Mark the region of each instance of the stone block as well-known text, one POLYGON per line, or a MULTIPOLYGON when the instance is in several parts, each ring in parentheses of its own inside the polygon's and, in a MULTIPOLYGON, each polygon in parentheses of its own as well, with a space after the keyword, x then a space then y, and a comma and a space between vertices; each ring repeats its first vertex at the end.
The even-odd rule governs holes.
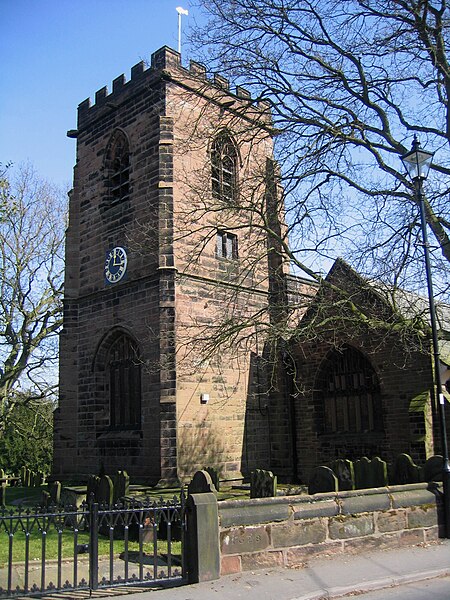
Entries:
POLYGON ((361 552, 368 552, 378 550, 382 548, 394 546, 397 545, 385 539, 384 536, 367 536, 365 537, 347 539, 343 541, 343 551, 347 554, 357 554, 361 552))
POLYGON ((293 505, 294 515, 294 520, 307 519, 322 517, 338 516, 339 512, 339 504, 334 500, 327 500, 323 501, 319 501, 295 504, 293 505))
POLYGON ((260 569, 278 567, 284 566, 283 551, 269 550, 268 551, 242 555, 241 559, 242 565, 242 570, 245 571, 256 569, 260 569))
POLYGON ((407 521, 406 510, 401 509, 399 510, 392 510, 378 513, 375 518, 376 518, 376 524, 377 528, 380 533, 399 531, 407 528, 407 521))
POLYGON ((339 541, 332 542, 328 542, 307 546, 299 546, 287 549, 285 552, 285 565, 288 567, 302 566, 307 563, 309 559, 322 556, 325 554, 338 554, 342 552, 343 548, 343 542, 339 541))
POLYGON ((270 542, 269 527, 262 527, 242 527, 221 532, 220 537, 220 546, 222 554, 238 554, 256 552, 265 549, 270 546, 270 542))
POLYGON ((370 535, 374 534, 374 520, 373 515, 351 515, 339 517, 331 518, 329 524, 329 534, 331 539, 345 539, 370 535))
POLYGON ((221 561, 220 575, 222 576, 241 572, 242 570, 241 561, 241 557, 236 555, 232 556, 228 555, 229 556, 222 556, 221 561))
POLYGON ((412 489, 404 490, 398 489, 391 493, 392 503, 393 508, 427 505, 435 505, 436 499, 433 493, 429 491, 424 487, 412 489))
POLYGON ((389 495, 386 493, 382 494, 364 494, 346 497, 341 500, 342 514, 348 515, 368 512, 388 510, 391 505, 389 495))
POLYGON ((219 503, 220 526, 223 528, 240 525, 251 525, 265 523, 284 521, 288 519, 291 514, 291 510, 288 499, 284 498, 276 499, 260 499, 223 502, 219 503))
POLYGON ((438 522, 437 510, 435 506, 430 506, 428 507, 414 507, 406 511, 407 517, 407 521, 409 529, 429 527, 437 526, 438 522))
POLYGON ((398 541, 399 545, 406 546, 421 544, 425 542, 425 534, 423 529, 411 529, 400 532, 398 537, 398 541))
POLYGON ((274 548, 282 548, 312 544, 317 544, 325 541, 327 536, 327 519, 312 519, 310 520, 291 522, 284 525, 272 525, 272 544, 274 548))

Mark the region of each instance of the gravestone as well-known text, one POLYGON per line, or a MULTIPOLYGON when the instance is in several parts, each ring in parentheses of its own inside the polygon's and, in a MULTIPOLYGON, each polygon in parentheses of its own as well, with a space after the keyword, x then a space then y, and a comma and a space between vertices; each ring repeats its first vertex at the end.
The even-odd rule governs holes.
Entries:
POLYGON ((421 478, 421 468, 415 464, 412 459, 408 454, 403 453, 398 455, 394 463, 392 475, 392 484, 401 485, 420 482, 421 478))
POLYGON ((60 503, 61 491, 61 482, 57 481, 52 482, 54 483, 49 484, 49 499, 51 504, 53 504, 57 505, 60 503))
POLYGON ((126 471, 118 471, 114 479, 114 502, 125 497, 129 495, 130 478, 126 471))
POLYGON ((262 498, 275 497, 277 494, 277 477, 270 471, 261 469, 252 470, 250 477, 250 498, 262 498))
POLYGON ((219 478, 219 474, 218 470, 213 467, 204 467, 204 469, 203 470, 207 472, 210 476, 213 484, 218 492, 219 490, 220 485, 219 478))
POLYGON ((354 463, 355 483, 356 489, 365 489, 377 487, 383 487, 388 485, 387 467, 387 463, 380 458, 376 457, 370 461, 367 457, 363 457, 354 463))
POLYGON ((424 478, 426 482, 438 481, 442 481, 442 474, 444 462, 443 461, 443 457, 440 455, 434 455, 427 460, 424 466, 424 478))
POLYGON ((354 462, 355 488, 358 489, 364 489, 372 487, 371 475, 370 460, 366 457, 362 457, 362 458, 354 462))
POLYGON ((339 459, 332 464, 332 470, 338 479, 339 491, 355 490, 355 480, 353 463, 349 460, 339 459))
POLYGON ((217 491, 212 481, 210 474, 206 470, 196 471, 191 481, 188 485, 188 495, 206 493, 214 493, 217 497, 217 491))
POLYGON ((110 506, 113 504, 114 492, 114 487, 113 483, 111 479, 108 475, 103 475, 100 479, 98 486, 97 493, 97 503, 110 506))
POLYGON ((26 467, 23 466, 20 470, 20 475, 21 483, 23 487, 27 487, 27 471, 26 467))
POLYGON ((100 482, 100 476, 90 474, 88 478, 87 485, 87 493, 86 498, 88 502, 98 502, 98 496, 97 498, 99 484, 100 482))
POLYGON ((388 485, 387 463, 380 458, 380 457, 375 456, 370 463, 371 479, 371 487, 384 487, 388 485))
POLYGON ((319 466, 314 469, 311 475, 308 487, 308 493, 311 494, 330 492, 338 492, 338 480, 336 476, 330 468, 325 466, 319 466))

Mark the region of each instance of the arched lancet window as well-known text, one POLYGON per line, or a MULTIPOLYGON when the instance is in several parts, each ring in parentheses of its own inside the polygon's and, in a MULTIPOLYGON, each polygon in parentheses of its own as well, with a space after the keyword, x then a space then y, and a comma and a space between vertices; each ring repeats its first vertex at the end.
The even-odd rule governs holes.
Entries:
POLYGON ((323 399, 324 423, 324 433, 342 433, 346 432, 361 433, 382 430, 382 417, 380 391, 378 379, 374 370, 368 359, 361 352, 350 346, 344 346, 339 349, 332 350, 322 364, 319 371, 316 388, 323 399))
POLYGON ((106 162, 110 199, 113 202, 118 202, 127 198, 129 194, 130 157, 128 140, 124 132, 120 130, 116 130, 113 134, 110 141, 106 157, 106 162))
POLYGON ((222 132, 215 139, 212 145, 211 152, 212 182, 212 190, 214 197, 227 202, 232 202, 235 200, 237 191, 237 173, 238 157, 236 147, 228 133, 222 132))
POLYGON ((113 342, 109 350, 106 364, 109 377, 110 415, 110 427, 115 428, 139 428, 141 423, 141 365, 137 345, 129 336, 122 334, 113 342))

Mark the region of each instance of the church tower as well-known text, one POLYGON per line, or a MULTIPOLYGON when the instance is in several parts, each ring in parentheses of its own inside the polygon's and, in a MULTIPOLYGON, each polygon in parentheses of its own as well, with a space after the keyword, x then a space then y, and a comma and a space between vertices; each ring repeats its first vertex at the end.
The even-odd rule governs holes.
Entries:
POLYGON ((185 478, 206 465, 217 467, 224 478, 232 479, 253 468, 269 466, 267 403, 260 394, 264 378, 261 367, 264 340, 257 337, 257 324, 247 325, 256 313, 261 321, 270 318, 269 299, 282 293, 275 280, 286 268, 278 253, 271 252, 265 224, 266 207, 273 204, 276 193, 269 111, 265 104, 252 101, 248 92, 240 87, 232 93, 225 78, 207 79, 204 67, 196 62, 183 69, 178 52, 165 47, 153 54, 148 69, 141 62, 133 67, 128 83, 123 75, 114 80, 111 92, 100 88, 92 105, 89 99, 79 105, 77 130, 67 134, 77 139, 77 156, 67 230, 64 323, 60 343, 60 406, 55 415, 54 476, 62 479, 86 477, 89 473, 127 471, 133 479, 153 483, 185 478), (230 343, 233 322, 243 324, 230 343))

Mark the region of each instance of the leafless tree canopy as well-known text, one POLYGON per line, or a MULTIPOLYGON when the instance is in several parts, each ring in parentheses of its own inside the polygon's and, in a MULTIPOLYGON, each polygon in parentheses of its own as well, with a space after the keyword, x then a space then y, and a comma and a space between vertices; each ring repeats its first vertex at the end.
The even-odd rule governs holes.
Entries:
POLYGON ((193 32, 191 41, 197 49, 196 59, 251 90, 255 97, 270 102, 277 139, 277 158, 282 168, 292 259, 298 272, 319 271, 338 255, 344 256, 360 271, 396 287, 421 289, 423 256, 420 240, 418 210, 410 181, 406 177, 399 156, 409 150, 414 133, 418 135, 423 147, 436 152, 432 169, 426 185, 428 222, 433 234, 433 257, 441 292, 447 292, 449 260, 450 113, 449 109, 450 67, 447 56, 450 30, 450 13, 446 2, 419 0, 339 1, 333 0, 198 0, 197 4, 206 14, 206 23, 193 32))
POLYGON ((39 178, 30 166, 24 166, 10 173, 11 169, 4 170, 1 176, 1 203, 3 210, 0 219, 0 284, 1 288, 0 309, 0 426, 4 424, 8 414, 14 403, 14 393, 21 389, 31 399, 45 396, 56 381, 57 335, 62 319, 63 253, 66 205, 64 195, 61 191, 39 178))

